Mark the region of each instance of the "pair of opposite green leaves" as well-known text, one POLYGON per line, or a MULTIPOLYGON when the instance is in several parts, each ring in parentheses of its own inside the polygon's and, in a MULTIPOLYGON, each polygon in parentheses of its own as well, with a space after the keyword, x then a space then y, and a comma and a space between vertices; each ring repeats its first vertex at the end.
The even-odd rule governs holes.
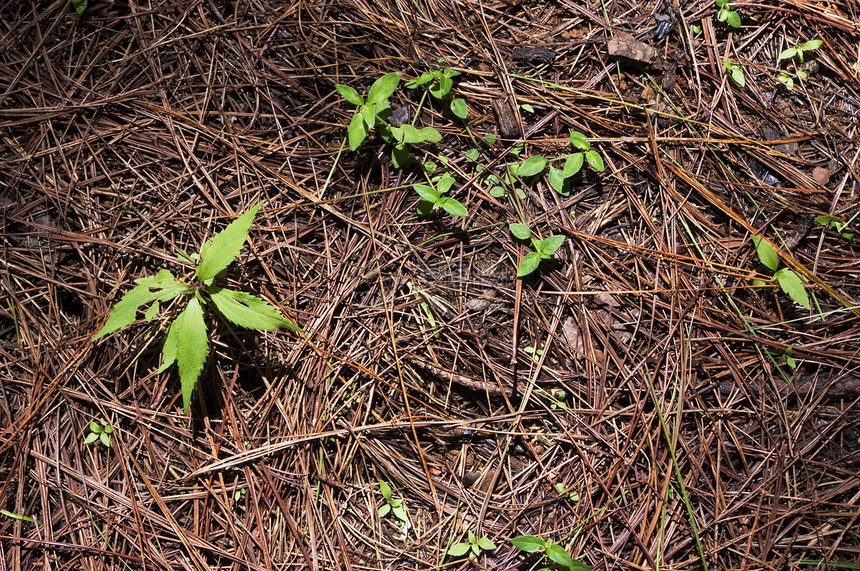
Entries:
POLYGON ((162 372, 176 362, 179 373, 184 410, 188 413, 192 392, 208 357, 209 338, 203 309, 209 299, 226 320, 245 329, 272 330, 283 327, 296 331, 302 330, 263 299, 247 293, 215 286, 215 277, 234 261, 242 249, 255 216, 266 201, 260 201, 204 244, 200 253, 200 264, 195 268, 196 284, 188 284, 177 280, 169 270, 163 269, 153 276, 136 279, 137 286, 128 292, 113 308, 103 327, 97 332, 92 341, 128 326, 136 321, 138 311, 145 306, 144 319, 150 322, 159 312, 162 304, 175 300, 186 305, 168 327, 162 351, 163 362, 157 372, 162 372))

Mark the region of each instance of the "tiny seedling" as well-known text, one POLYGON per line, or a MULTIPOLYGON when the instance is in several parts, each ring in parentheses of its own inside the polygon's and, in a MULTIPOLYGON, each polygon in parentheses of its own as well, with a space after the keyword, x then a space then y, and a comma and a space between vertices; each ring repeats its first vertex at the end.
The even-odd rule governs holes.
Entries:
POLYGON ((828 230, 834 230, 843 238, 849 241, 854 239, 855 233, 848 229, 848 222, 839 219, 829 215, 825 214, 816 217, 814 221, 823 226, 828 230))
POLYGON ((512 544, 519 549, 527 553, 534 553, 543 550, 545 557, 551 561, 552 566, 542 568, 538 571, 543 571, 551 569, 561 569, 571 571, 591 571, 590 567, 581 561, 572 558, 568 552, 562 547, 554 543, 550 540, 544 540, 536 536, 520 536, 511 540, 512 544))
POLYGON ((389 73, 376 80, 370 87, 366 100, 352 87, 341 84, 336 84, 335 88, 344 99, 357 107, 356 113, 351 120, 348 129, 348 141, 351 150, 356 150, 364 140, 370 131, 375 128, 390 133, 390 127, 387 122, 392 112, 388 99, 396 89, 400 81, 401 73, 389 73))
POLYGON ((810 40, 802 44, 794 45, 796 46, 783 50, 778 57, 778 61, 789 60, 796 57, 800 63, 804 63, 805 52, 809 52, 817 50, 822 45, 823 41, 819 39, 814 40, 810 40))
MULTIPOLYGON (((454 115, 459 118, 465 120, 468 115, 468 107, 464 99, 454 98, 450 95, 453 87, 453 78, 459 76, 461 72, 448 68, 441 68, 428 71, 424 73, 416 79, 407 81, 404 85, 409 89, 415 89, 422 86, 426 86, 426 90, 435 98, 449 103, 449 108, 454 115)), ((438 63, 442 65, 446 63, 444 58, 440 58, 438 63)))
POLYGON ((108 334, 131 325, 136 321, 138 312, 143 306, 149 306, 144 313, 145 322, 152 321, 161 310, 161 304, 176 300, 175 305, 185 305, 168 327, 162 351, 162 364, 157 372, 163 372, 175 362, 179 372, 184 411, 188 413, 192 393, 208 357, 209 339, 203 308, 210 300, 224 319, 245 329, 274 330, 283 327, 296 331, 302 330, 264 300, 247 293, 217 286, 214 279, 235 260, 246 241, 250 226, 265 201, 261 201, 203 244, 199 257, 200 262, 195 269, 195 278, 191 284, 178 281, 169 270, 163 269, 153 276, 137 279, 137 286, 128 292, 113 308, 104 325, 92 338, 93 342, 108 334))
POLYGON ((715 4, 719 9, 717 13, 717 17, 718 21, 726 24, 733 28, 741 28, 741 19, 738 13, 732 10, 731 4, 729 0, 715 0, 715 4))
POLYGON ((795 370, 797 365, 793 358, 792 353, 793 349, 791 345, 787 345, 784 351, 772 350, 768 350, 772 357, 777 358, 779 363, 784 363, 788 366, 791 371, 795 370))
POLYGON ((570 131, 570 143, 576 151, 564 157, 564 165, 561 170, 550 166, 547 177, 548 184, 562 196, 569 197, 572 177, 578 173, 586 161, 595 171, 601 172, 606 168, 601 156, 597 151, 591 148, 591 144, 582 132, 570 131))
POLYGON ((726 61, 724 65, 730 76, 735 83, 742 88, 745 87, 745 78, 743 70, 741 66, 730 61, 726 61))
MULTIPOLYGON (((779 257, 777 252, 769 242, 758 236, 752 236, 752 240, 756 247, 756 252, 759 259, 762 264, 775 273, 770 281, 776 280, 783 292, 807 310, 811 310, 810 300, 804 288, 802 279, 792 270, 786 267, 778 269, 779 265, 779 257)), ((753 285, 758 286, 764 285, 760 280, 754 280, 753 285)))
POLYGON ((566 392, 561 389, 554 389, 550 391, 550 395, 553 400, 550 405, 550 408, 554 410, 558 408, 566 409, 564 402, 567 396, 566 392))
POLYGON ((88 4, 88 0, 72 0, 72 4, 75 9, 78 15, 82 15, 87 8, 88 4))
POLYGON ((420 215, 428 215, 433 209, 441 208, 450 214, 454 216, 464 217, 468 215, 468 211, 460 202, 453 198, 448 196, 444 196, 451 188, 456 180, 449 174, 446 173, 434 180, 428 181, 432 184, 416 184, 412 186, 421 198, 416 209, 420 215))
POLYGON ((556 490, 559 494, 567 499, 572 502, 578 502, 580 498, 579 493, 574 490, 569 489, 564 483, 559 482, 554 485, 556 490))
POLYGON ((537 348, 533 346, 528 346, 524 348, 524 352, 531 355, 533 359, 537 362, 539 362, 542 355, 544 351, 545 343, 541 343, 540 348, 537 348))
POLYGON ((476 557, 480 555, 482 551, 490 551, 495 550, 497 546, 488 538, 484 536, 480 538, 476 539, 476 534, 472 531, 468 531, 467 542, 459 542, 452 545, 447 551, 446 554, 454 557, 460 557, 471 551, 470 557, 474 556, 476 557))
POLYGON ((110 448, 112 447, 112 439, 114 431, 114 428, 104 420, 100 419, 99 421, 94 420, 90 422, 88 426, 89 430, 89 434, 84 438, 84 444, 87 445, 99 440, 105 447, 110 448))
POLYGON ((776 80, 783 85, 788 91, 793 91, 794 86, 796 78, 802 79, 806 79, 807 75, 803 70, 797 70, 797 75, 795 76, 790 74, 786 72, 780 72, 776 80))
POLYGON ((541 260, 551 259, 556 252, 564 242, 565 236, 561 235, 554 235, 542 240, 533 237, 530 229, 525 224, 517 223, 512 223, 509 226, 511 232, 517 239, 525 241, 530 240, 534 251, 526 255, 520 263, 517 269, 517 278, 529 275, 537 269, 541 260))
POLYGON ((380 518, 384 518, 390 513, 403 523, 408 525, 408 520, 404 504, 402 499, 393 497, 391 488, 385 480, 379 480, 380 492, 383 496, 384 502, 378 509, 378 514, 380 518))

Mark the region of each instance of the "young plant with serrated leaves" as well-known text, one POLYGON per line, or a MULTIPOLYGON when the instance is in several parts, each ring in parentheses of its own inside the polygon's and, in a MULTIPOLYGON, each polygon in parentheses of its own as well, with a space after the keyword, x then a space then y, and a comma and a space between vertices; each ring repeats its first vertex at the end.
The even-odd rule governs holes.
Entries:
POLYGON ((562 170, 550 166, 547 177, 550 187, 563 196, 567 197, 570 193, 572 177, 579 173, 584 163, 588 163, 592 169, 598 172, 603 172, 605 168, 604 162, 600 154, 595 150, 591 148, 591 144, 583 133, 573 130, 570 134, 570 140, 575 152, 563 157, 564 163, 562 170))
POLYGON ((520 263, 517 269, 517 278, 526 276, 536 271, 541 261, 551 259, 556 251, 558 250, 565 240, 565 236, 561 235, 554 235, 544 239, 538 239, 534 238, 530 229, 525 224, 519 223, 512 223, 508 226, 511 232, 517 239, 524 241, 530 241, 534 251, 527 254, 520 263))
POLYGON ((495 550, 497 546, 488 538, 484 536, 477 538, 473 531, 469 531, 467 535, 467 541, 455 543, 449 547, 446 554, 453 557, 460 557, 470 552, 469 557, 479 557, 482 551, 490 551, 495 550))
MULTIPOLYGON (((468 113, 468 107, 464 99, 452 97, 452 90, 455 77, 462 75, 458 71, 448 68, 441 68, 428 71, 415 79, 405 82, 405 87, 409 89, 416 89, 422 86, 426 89, 425 94, 425 98, 427 93, 436 99, 447 103, 450 110, 455 116, 463 120, 467 119, 468 113)), ((441 66, 446 63, 443 57, 438 62, 441 66)))
MULTIPOLYGON (((811 309, 810 301, 805 289, 803 280, 794 271, 787 267, 779 268, 779 255, 770 242, 759 236, 751 236, 756 249, 757 256, 762 264, 774 273, 770 281, 776 281, 784 293, 807 310, 811 309)), ((759 287, 765 285, 762 280, 753 280, 753 285, 759 287)))
POLYGON ((444 196, 451 188, 456 181, 449 173, 445 173, 440 176, 433 179, 429 180, 429 184, 414 184, 413 187, 421 199, 417 206, 417 212, 423 216, 427 215, 435 209, 440 208, 453 216, 464 217, 468 215, 468 212, 464 205, 452 197, 444 196))
POLYGON ((152 321, 159 313, 162 305, 170 302, 173 310, 183 307, 168 326, 162 350, 162 364, 157 372, 163 372, 176 362, 180 378, 184 412, 188 412, 193 391, 207 359, 209 350, 209 335, 204 317, 204 308, 211 301, 222 318, 238 326, 249 329, 274 330, 283 327, 296 331, 302 330, 264 300, 248 293, 225 288, 215 284, 215 278, 235 260, 246 241, 250 227, 258 211, 266 201, 261 201, 228 225, 225 229, 208 240, 203 246, 199 255, 200 263, 195 269, 193 283, 180 282, 169 270, 163 269, 155 275, 137 279, 137 286, 128 292, 113 308, 105 323, 92 339, 93 342, 136 321, 140 310, 146 306, 143 317, 146 322, 152 321))
POLYGON ((94 420, 88 424, 89 433, 84 440, 84 444, 87 445, 97 441, 100 441, 105 447, 110 448, 112 447, 112 440, 114 431, 113 427, 104 420, 102 419, 98 421, 94 420))
POLYGON ((715 0, 715 3, 718 8, 717 17, 718 21, 726 24, 731 27, 736 29, 741 27, 741 19, 739 14, 733 10, 729 0, 715 0))
POLYGON ((543 551, 544 557, 550 561, 550 566, 540 568, 538 571, 558 570, 577 571, 591 571, 591 567, 577 559, 572 558, 568 552, 561 546, 552 542, 552 540, 544 540, 536 536, 521 536, 511 540, 512 544, 523 552, 532 553, 543 551))

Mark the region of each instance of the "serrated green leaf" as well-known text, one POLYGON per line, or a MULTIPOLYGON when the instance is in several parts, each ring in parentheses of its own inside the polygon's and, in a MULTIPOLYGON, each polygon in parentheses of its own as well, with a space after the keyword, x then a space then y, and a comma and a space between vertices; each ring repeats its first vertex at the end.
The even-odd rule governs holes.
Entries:
POLYGON ((567 156, 562 173, 565 178, 572 176, 579 172, 583 164, 584 157, 583 153, 579 152, 567 156))
POLYGON ((372 85, 367 96, 367 103, 370 104, 381 102, 385 100, 393 94, 400 80, 401 74, 396 72, 392 72, 377 79, 372 85))
POLYGON ((774 276, 778 281, 780 288, 796 302, 809 311, 811 308, 809 298, 803 286, 803 282, 795 272, 788 268, 783 268, 775 273, 774 276))
POLYGON ((176 360, 180 377, 183 406, 185 413, 189 412, 192 393, 207 358, 209 341, 203 315, 202 307, 197 297, 192 297, 184 311, 178 316, 175 324, 177 328, 176 335, 176 360))
POLYGON ((575 564, 573 560, 567 552, 561 546, 553 544, 546 547, 546 555, 555 563, 561 566, 569 569, 573 567, 575 564))
POLYGON ((421 198, 423 200, 429 202, 434 205, 440 198, 440 192, 433 187, 427 185, 421 184, 416 184, 412 186, 416 192, 421 198))
POLYGON ((248 293, 219 288, 213 288, 209 292, 211 298, 218 310, 228 321, 243 328, 262 330, 273 330, 283 327, 296 331, 302 331, 299 327, 283 316, 279 311, 264 300, 248 293))
POLYGON ((526 276, 532 273, 538 268, 541 258, 540 254, 536 252, 532 252, 527 254, 520 263, 517 269, 517 276, 518 278, 526 276))
POLYGON ((565 235, 554 235, 536 242, 535 246, 542 258, 547 258, 552 256, 559 248, 563 243, 565 239, 565 235))
POLYGON ((84 445, 86 445, 90 444, 94 442, 100 438, 100 433, 92 432, 86 436, 86 437, 84 441, 84 445))
POLYGON ((520 223, 509 223, 509 228, 512 234, 517 238, 521 240, 529 240, 531 237, 531 232, 528 226, 524 224, 520 223))
POLYGON ((463 217, 468 216, 468 211, 462 203, 450 197, 442 197, 437 204, 440 207, 448 213, 454 216, 463 217))
POLYGON ((447 555, 455 557, 459 557, 465 555, 469 550, 471 546, 467 543, 457 543, 448 548, 447 555))
POLYGON ((169 326, 163 343, 162 352, 162 365, 157 369, 156 373, 162 373, 174 363, 176 359, 177 349, 177 335, 178 329, 176 321, 175 319, 169 326))
POLYGON ((586 151, 590 149, 590 144, 586 137, 583 133, 576 131, 570 131, 570 141, 574 148, 586 151))
POLYGON ((353 104, 357 106, 360 106, 364 104, 364 100, 358 93, 355 89, 349 86, 341 84, 336 84, 335 87, 338 92, 344 99, 353 104))
POLYGON ((250 227, 259 209, 265 204, 265 199, 252 206, 249 210, 238 217, 220 232, 208 240, 201 249, 201 262, 196 269, 197 278, 202 281, 213 278, 219 273, 225 269, 235 260, 242 248, 247 238, 250 227))
POLYGON ((777 252, 768 241, 758 236, 752 236, 752 240, 756 248, 756 252, 759 259, 763 265, 772 270, 776 270, 779 264, 779 258, 777 252))
POLYGON ((460 98, 454 98, 450 104, 450 108, 453 114, 457 117, 464 120, 468 117, 468 108, 467 104, 465 100, 460 98))
POLYGON ((132 324, 136 320, 137 312, 141 306, 158 300, 163 301, 171 299, 189 290, 188 286, 179 282, 175 282, 171 273, 167 270, 162 270, 155 275, 142 278, 136 280, 138 285, 131 290, 118 302, 113 307, 105 323, 92 339, 93 342, 108 334, 132 324))
POLYGON ((495 549, 498 547, 491 540, 485 537, 481 537, 477 542, 478 547, 479 547, 484 551, 490 551, 495 549))
POLYGON ((156 301, 145 311, 144 316, 145 321, 149 322, 157 315, 160 309, 160 305, 158 301, 156 301))
POLYGON ((599 172, 603 172, 605 167, 603 160, 601 156, 597 151, 592 149, 586 152, 585 157, 591 167, 595 170, 599 172))
POLYGON ((546 542, 540 538, 535 536, 519 536, 511 540, 511 543, 520 550, 528 553, 532 553, 537 551, 546 547, 546 542))
POLYGON ((392 494, 392 490, 388 483, 381 479, 379 483, 380 487, 380 491, 382 495, 386 500, 390 500, 392 494))
POLYGON ((528 177, 536 175, 543 171, 547 164, 547 159, 541 156, 538 155, 527 158, 524 162, 520 164, 517 170, 517 175, 523 177, 528 177))

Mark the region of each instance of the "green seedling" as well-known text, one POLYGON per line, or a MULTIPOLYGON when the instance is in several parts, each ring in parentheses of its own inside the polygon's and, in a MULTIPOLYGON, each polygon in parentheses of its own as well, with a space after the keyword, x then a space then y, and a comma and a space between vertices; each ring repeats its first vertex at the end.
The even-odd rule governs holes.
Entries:
POLYGON ((467 209, 458 201, 451 197, 443 195, 448 192, 455 182, 453 177, 446 173, 427 184, 416 184, 412 186, 421 198, 416 209, 420 215, 428 215, 433 209, 441 208, 450 214, 454 216, 464 217, 468 215, 467 209))
POLYGON ((554 410, 558 408, 566 409, 564 402, 567 396, 566 392, 561 389, 552 389, 549 393, 553 401, 550 405, 550 409, 554 410))
POLYGON ((131 290, 115 305, 103 327, 92 338, 93 343, 104 336, 135 323, 140 308, 148 306, 143 315, 145 321, 152 321, 161 310, 161 304, 173 301, 173 306, 185 306, 168 326, 162 352, 163 361, 157 372, 163 372, 175 362, 179 372, 184 409, 188 413, 192 393, 208 357, 209 341, 204 315, 204 308, 211 300, 221 317, 238 326, 249 329, 274 330, 283 327, 296 331, 302 330, 261 298, 250 294, 221 287, 215 283, 215 278, 235 260, 246 241, 250 226, 265 201, 260 201, 204 244, 199 255, 200 262, 195 269, 195 277, 190 284, 178 281, 169 270, 163 269, 153 276, 137 279, 137 286, 131 290))
POLYGON ((854 239, 855 233, 848 229, 848 222, 838 219, 826 214, 815 217, 815 221, 819 224, 823 226, 828 230, 834 230, 843 238, 850 241, 854 239))
POLYGON ((743 70, 741 66, 730 61, 726 61, 724 65, 730 76, 735 83, 742 88, 745 87, 745 78, 743 70))
MULTIPOLYGON (((762 264, 775 273, 770 281, 776 280, 783 292, 807 310, 811 309, 810 301, 808 295, 805 290, 802 279, 792 270, 786 267, 778 269, 779 265, 779 258, 778 254, 771 244, 767 241, 758 236, 752 236, 752 240, 756 247, 756 252, 759 259, 762 264)), ((761 280, 754 280, 752 285, 757 286, 765 285, 761 280)))
POLYGON ((780 72, 776 80, 783 85, 788 91, 792 91, 795 83, 795 79, 807 79, 807 74, 802 70, 797 70, 797 75, 795 76, 790 74, 786 72, 780 72))
MULTIPOLYGON (((468 115, 468 107, 464 99, 456 98, 452 98, 451 93, 454 83, 453 78, 459 76, 461 72, 448 68, 441 68, 428 71, 424 73, 416 79, 407 81, 404 85, 409 89, 415 89, 422 86, 426 86, 427 92, 433 97, 439 100, 448 102, 449 108, 454 115, 459 118, 465 120, 468 115)), ((446 63, 443 57, 437 62, 441 65, 446 63)))
POLYGON ((234 492, 233 499, 234 503, 236 503, 240 502, 247 493, 247 489, 245 488, 239 488, 234 492))
POLYGON ((545 343, 541 343, 540 349, 533 346, 528 346, 524 348, 524 352, 531 355, 535 361, 540 361, 540 357, 541 357, 544 351, 545 343))
POLYGON ((567 499, 572 502, 578 502, 580 498, 579 493, 566 487, 564 483, 559 482, 554 485, 556 490, 559 494, 567 499))
POLYGON ((488 538, 484 536, 480 538, 476 539, 476 535, 473 531, 469 531, 467 537, 467 541, 453 544, 447 551, 446 554, 455 557, 460 557, 471 551, 470 557, 479 557, 482 551, 490 551, 495 550, 497 546, 488 538))
POLYGON ((823 43, 823 41, 819 39, 814 40, 810 40, 801 45, 801 44, 796 45, 793 47, 783 50, 778 57, 778 61, 789 60, 796 57, 800 63, 804 63, 805 52, 809 52, 817 50, 823 43))
POLYGON ((336 84, 335 88, 344 99, 358 108, 348 127, 348 142, 351 150, 355 151, 374 128, 385 132, 380 135, 390 135, 390 128, 388 121, 392 112, 388 99, 396 89, 400 81, 401 73, 389 73, 379 78, 371 85, 366 100, 352 87, 341 84, 336 84))
POLYGON ((787 345, 784 351, 770 350, 768 351, 772 357, 777 358, 779 363, 785 363, 789 368, 793 372, 796 368, 796 363, 792 356, 792 351, 793 349, 791 345, 787 345))
POLYGON ((89 434, 85 437, 84 442, 85 445, 90 444, 96 441, 100 441, 105 447, 110 448, 112 447, 112 439, 114 431, 114 428, 104 420, 102 419, 98 421, 94 420, 90 422, 88 426, 89 430, 89 434))
POLYGON ((736 29, 741 27, 741 19, 738 13, 732 10, 731 3, 727 0, 715 0, 715 4, 719 9, 717 13, 717 17, 718 21, 726 24, 736 29))
POLYGON ((564 242, 565 236, 561 235, 554 235, 544 239, 535 239, 532 235, 531 231, 526 225, 519 223, 512 223, 509 226, 511 232, 517 239, 525 241, 530 241, 535 251, 531 252, 524 257, 517 269, 517 278, 529 275, 537 269, 541 260, 551 259, 555 253, 564 242))
POLYGON ((401 538, 405 539, 406 533, 410 527, 403 499, 393 497, 392 490, 385 480, 380 480, 380 491, 385 502, 378 509, 378 514, 380 518, 384 518, 391 513, 398 521, 398 527, 402 534, 401 538))
POLYGON ((88 0, 72 0, 72 4, 75 9, 78 15, 82 15, 87 8, 88 4, 88 0))
POLYGON ((547 177, 547 181, 552 188, 561 195, 567 197, 570 193, 572 177, 580 171, 585 161, 596 171, 600 172, 604 171, 605 167, 602 157, 597 151, 591 148, 591 144, 582 132, 570 131, 570 143, 576 151, 564 157, 564 165, 561 170, 550 166, 547 177))
POLYGON ((521 536, 511 540, 512 544, 519 549, 527 553, 534 553, 543 550, 545 556, 552 563, 548 566, 540 568, 538 571, 560 570, 577 571, 591 571, 590 567, 581 561, 572 558, 569 553, 565 549, 549 540, 544 540, 536 536, 521 536))

